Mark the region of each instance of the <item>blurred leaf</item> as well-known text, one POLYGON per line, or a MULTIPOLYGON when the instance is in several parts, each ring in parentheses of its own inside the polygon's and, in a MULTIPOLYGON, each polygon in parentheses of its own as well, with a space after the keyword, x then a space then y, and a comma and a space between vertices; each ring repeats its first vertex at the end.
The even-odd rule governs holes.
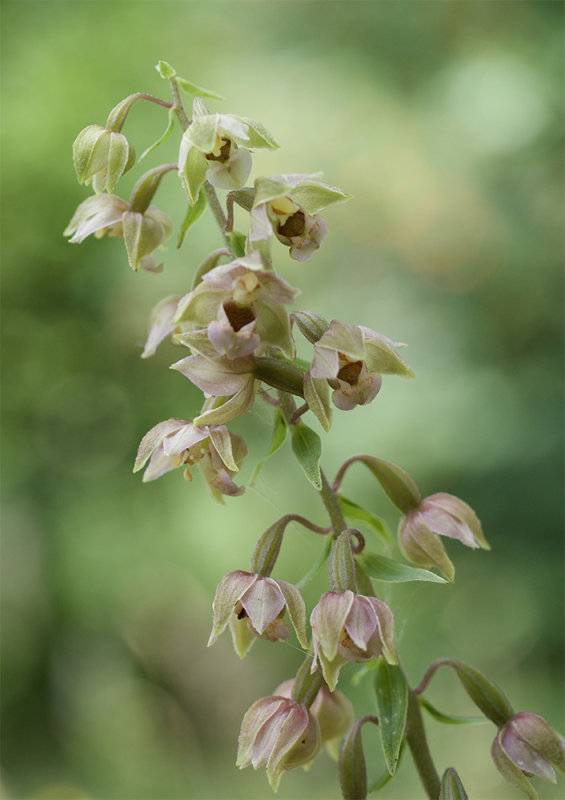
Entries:
POLYGON ((189 204, 186 215, 180 228, 178 237, 177 248, 181 247, 186 234, 189 229, 202 215, 206 208, 207 202, 206 195, 202 187, 194 204, 189 204))
POLYGON ((382 655, 378 660, 375 682, 375 690, 382 746, 386 764, 391 776, 396 772, 401 746, 404 736, 405 725, 408 705, 408 687, 402 669, 398 666, 388 664, 382 655))
POLYGON ((437 721, 444 724, 455 725, 476 724, 483 723, 488 721, 486 717, 466 716, 457 716, 444 713, 439 710, 423 697, 419 697, 419 704, 437 721))
POLYGON ((149 147, 145 150, 139 158, 137 163, 140 163, 152 152, 168 138, 172 132, 174 128, 174 111, 171 107, 168 112, 168 123, 167 127, 161 137, 149 147))
POLYGON ((298 589, 302 589, 312 581, 317 575, 327 560, 331 551, 333 541, 331 536, 327 536, 325 541, 324 548, 318 559, 314 563, 303 578, 295 584, 298 589))
POLYGON ((255 467, 251 477, 249 485, 253 485, 261 469, 265 463, 281 446, 285 440, 288 428, 282 412, 277 408, 275 412, 273 423, 273 430, 270 449, 264 458, 259 461, 255 467))
POLYGON ((195 97, 206 97, 218 100, 224 100, 223 96, 213 91, 208 90, 182 78, 177 77, 178 86, 185 92, 195 97))
POLYGON ((367 511, 357 504, 341 495, 338 495, 338 499, 342 512, 347 519, 364 522, 371 526, 375 532, 379 535, 388 546, 392 546, 392 538, 387 525, 381 518, 367 511))
POLYGON ((292 448, 295 455, 306 476, 316 489, 320 490, 322 486, 319 463, 321 455, 321 439, 313 430, 300 421, 296 425, 292 426, 292 448))
POLYGON ((163 79, 169 79, 176 76, 176 71, 167 61, 160 60, 155 67, 163 79))
POLYGON ((442 777, 439 800, 468 800, 468 796, 455 769, 450 767, 451 768, 446 769, 442 777))
POLYGON ((365 571, 374 579, 389 582, 404 582, 417 581, 441 583, 449 583, 443 578, 430 571, 404 564, 387 557, 369 553, 363 553, 357 559, 365 571))

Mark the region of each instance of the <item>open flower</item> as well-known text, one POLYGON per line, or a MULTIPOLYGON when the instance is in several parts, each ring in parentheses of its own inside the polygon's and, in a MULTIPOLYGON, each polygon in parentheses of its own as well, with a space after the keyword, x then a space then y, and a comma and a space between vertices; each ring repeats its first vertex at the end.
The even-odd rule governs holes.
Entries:
POLYGON ((140 266, 147 271, 156 272, 162 270, 162 264, 157 265, 151 254, 172 235, 173 225, 166 214, 153 206, 149 206, 143 213, 131 210, 130 204, 115 195, 107 194, 98 194, 89 198, 79 205, 63 234, 70 237, 70 243, 79 243, 93 233, 97 239, 105 235, 124 237, 129 264, 135 272, 140 266))
POLYGON ((322 243, 327 233, 327 225, 324 219, 318 216, 320 212, 333 203, 349 199, 349 195, 334 187, 329 186, 320 180, 321 174, 297 174, 265 177, 258 178, 255 182, 255 195, 250 217, 250 229, 247 248, 251 251, 258 249, 266 256, 273 233, 279 241, 290 248, 289 253, 292 259, 303 261, 309 259, 322 243))
POLYGON ((179 176, 190 201, 194 204, 201 186, 206 179, 214 186, 224 189, 234 189, 244 185, 251 170, 251 154, 249 149, 258 148, 277 149, 278 145, 260 122, 229 114, 208 114, 200 101, 196 101, 194 107, 194 117, 192 123, 183 134, 179 156, 179 176))
POLYGON ((533 800, 538 796, 526 777, 536 776, 555 783, 556 779, 554 767, 558 769, 561 773, 565 773, 565 741, 539 714, 528 712, 521 712, 512 717, 507 723, 500 728, 492 746, 492 756, 497 768, 508 781, 522 790, 533 800))
POLYGON ((181 466, 185 466, 184 475, 187 480, 193 480, 189 469, 194 465, 198 465, 214 496, 218 499, 220 495, 238 496, 244 492, 244 488, 236 486, 231 477, 237 472, 247 453, 247 449, 241 437, 228 431, 226 426, 196 427, 191 421, 171 418, 156 425, 144 436, 140 444, 133 471, 138 472, 149 461, 143 477, 144 482, 152 481, 169 471, 181 466))
POLYGON ((330 591, 322 595, 310 618, 312 629, 314 656, 312 664, 312 672, 316 668, 319 661, 326 682, 331 690, 335 689, 341 668, 347 662, 364 662, 383 654, 386 660, 393 664, 397 663, 394 641, 394 620, 392 612, 386 604, 375 597, 367 597, 348 590, 342 593, 330 591))
POLYGON ((204 274, 200 284, 180 300, 175 320, 185 329, 207 330, 209 339, 217 354, 231 359, 248 355, 269 346, 280 348, 288 357, 294 358, 294 344, 291 334, 288 314, 284 306, 294 301, 299 292, 275 272, 264 269, 259 253, 216 267, 204 274))
POLYGON ((306 621, 305 606, 299 591, 291 583, 239 570, 225 575, 217 588, 213 606, 213 627, 207 646, 211 646, 229 624, 235 651, 243 658, 257 637, 271 641, 289 638, 289 629, 283 618, 286 609, 288 610, 291 622, 301 645, 307 650, 306 621))
POLYGON ((380 389, 382 381, 381 374, 394 374, 413 378, 412 372, 394 350, 402 345, 363 326, 343 323, 332 319, 328 329, 314 345, 314 356, 310 369, 312 377, 316 379, 325 378, 334 390, 332 400, 337 407, 343 410, 350 410, 359 405, 365 405, 372 401, 380 389))
POLYGON ((467 503, 452 495, 445 493, 437 493, 422 500, 418 506, 401 519, 399 526, 399 541, 400 549, 407 559, 425 568, 438 567, 452 581, 455 573, 454 567, 439 537, 442 536, 458 540, 468 547, 490 549, 482 531, 481 524, 474 511, 467 503))
MULTIPOLYGON (((338 690, 331 692, 327 685, 323 683, 310 707, 310 711, 317 719, 320 727, 321 741, 332 758, 337 761, 339 753, 339 743, 353 722, 354 717, 352 704, 346 696, 338 690)), ((284 697, 291 698, 294 680, 284 681, 275 691, 275 695, 284 697)))
POLYGON ((271 696, 256 701, 248 710, 243 719, 239 736, 238 754, 236 764, 241 769, 250 765, 257 769, 265 764, 269 782, 273 790, 277 790, 283 772, 306 764, 313 760, 320 748, 321 739, 318 721, 306 707, 287 698, 278 696, 271 696))

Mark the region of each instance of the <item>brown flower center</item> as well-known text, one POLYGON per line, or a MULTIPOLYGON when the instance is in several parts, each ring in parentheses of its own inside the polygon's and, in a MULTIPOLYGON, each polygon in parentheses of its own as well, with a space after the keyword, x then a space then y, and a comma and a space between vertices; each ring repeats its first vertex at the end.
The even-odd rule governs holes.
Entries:
POLYGON ((359 360, 358 361, 350 362, 341 367, 337 374, 337 378, 353 386, 357 384, 363 365, 363 361, 359 360))
POLYGON ((305 215, 303 211, 299 210, 290 216, 284 224, 278 226, 277 230, 280 235, 290 238, 303 235, 305 230, 305 215))
POLYGON ((225 312, 229 322, 235 332, 239 331, 241 328, 255 320, 255 315, 251 307, 247 306, 240 306, 232 301, 226 301, 223 305, 224 312, 225 312))
POLYGON ((231 144, 232 144, 230 140, 225 140, 219 151, 219 155, 214 155, 213 153, 205 154, 205 159, 212 161, 216 161, 224 163, 228 160, 230 156, 231 144))

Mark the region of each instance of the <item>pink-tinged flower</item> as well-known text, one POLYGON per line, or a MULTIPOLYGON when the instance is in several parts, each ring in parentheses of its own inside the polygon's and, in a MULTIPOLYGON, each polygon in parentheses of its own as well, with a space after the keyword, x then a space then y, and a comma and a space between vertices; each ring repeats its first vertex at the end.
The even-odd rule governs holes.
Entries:
POLYGON ((178 325, 173 322, 180 297, 175 295, 169 296, 160 301, 153 309, 151 313, 150 329, 141 358, 147 358, 153 355, 161 342, 168 336, 178 329, 178 325))
POLYGON ((407 559, 425 568, 438 567, 452 581, 455 573, 454 567, 440 540, 440 536, 456 539, 468 547, 490 549, 483 533, 480 521, 473 510, 467 503, 452 495, 444 493, 437 493, 422 500, 419 506, 402 518, 399 525, 399 541, 400 549, 407 559))
POLYGON ((352 410, 355 406, 369 404, 376 396, 380 389, 382 381, 381 374, 394 374, 413 378, 413 373, 393 349, 404 346, 363 326, 342 323, 337 320, 332 320, 328 329, 314 345, 314 356, 310 369, 312 377, 318 379, 327 379, 330 386, 334 389, 332 400, 337 407, 343 410, 352 410))
POLYGON ((301 646, 308 649, 305 606, 299 591, 292 585, 284 581, 260 576, 253 573, 238 570, 224 576, 217 588, 213 606, 213 627, 207 646, 211 646, 229 624, 235 650, 242 658, 257 638, 275 641, 288 638, 289 630, 283 618, 286 609, 301 646))
MULTIPOLYGON (((338 690, 332 691, 323 683, 310 707, 310 711, 317 719, 320 727, 321 741, 332 758, 337 761, 339 754, 339 743, 353 722, 354 717, 352 704, 344 694, 338 690)), ((275 694, 282 697, 291 698, 294 680, 290 679, 284 682, 275 690, 275 694)))
POLYGON ((314 656, 312 664, 312 672, 320 662, 324 678, 331 691, 335 690, 340 670, 346 662, 365 662, 382 654, 389 663, 396 664, 397 660, 394 642, 394 620, 392 612, 386 604, 376 598, 355 594, 350 589, 342 593, 330 591, 322 595, 310 618, 312 629, 314 656))
POLYGON ((565 741, 538 713, 522 712, 517 714, 500 728, 493 743, 491 752, 496 766, 505 778, 508 781, 522 790, 533 800, 538 796, 526 777, 536 776, 555 783, 556 779, 554 767, 558 769, 561 773, 565 773, 565 741))
POLYGON ((259 250, 267 259, 273 233, 280 242, 288 247, 291 258, 300 261, 308 260, 321 245, 327 234, 327 225, 324 219, 317 214, 333 203, 349 199, 349 195, 322 182, 319 174, 312 175, 294 174, 258 178, 255 182, 255 193, 253 206, 250 216, 250 228, 248 240, 248 250, 259 250))
POLYGON ((236 486, 231 477, 237 472, 247 453, 247 448, 243 440, 239 435, 229 432, 225 426, 197 427, 191 421, 172 418, 155 425, 143 438, 140 444, 133 471, 137 472, 150 460, 143 477, 144 482, 152 481, 169 471, 181 466, 185 466, 184 475, 187 480, 193 480, 189 469, 194 465, 198 465, 213 494, 219 500, 221 495, 241 495, 245 488, 236 486))
POLYGON ((284 697, 272 696, 257 700, 245 714, 240 730, 236 765, 241 769, 250 765, 257 769, 265 764, 269 782, 274 792, 278 788, 283 772, 302 766, 312 761, 319 751, 321 742, 319 725, 314 715, 304 706, 284 697))
POLYGON ((97 239, 106 235, 124 238, 129 264, 135 272, 140 267, 154 273, 162 270, 162 264, 157 265, 151 254, 172 235, 173 225, 166 214, 153 206, 149 206, 143 213, 131 209, 130 204, 115 195, 107 194, 98 194, 89 198, 79 205, 64 233, 65 236, 71 236, 70 243, 79 243, 93 233, 97 239))

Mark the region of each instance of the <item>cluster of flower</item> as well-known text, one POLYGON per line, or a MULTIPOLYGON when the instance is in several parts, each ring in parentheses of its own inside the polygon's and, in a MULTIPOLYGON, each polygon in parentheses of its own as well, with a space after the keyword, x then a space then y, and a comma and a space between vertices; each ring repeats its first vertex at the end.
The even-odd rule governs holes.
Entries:
MULTIPOLYGON (((320 248, 328 232, 321 212, 350 195, 323 182, 320 174, 291 174, 260 177, 245 187, 252 167, 252 149, 278 147, 270 133, 257 121, 233 115, 210 113, 200 96, 215 96, 181 79, 164 61, 157 68, 172 87, 173 103, 142 94, 131 95, 111 111, 106 126, 90 125, 74 142, 74 163, 79 183, 92 184, 96 194, 79 205, 65 232, 76 243, 93 234, 123 237, 131 269, 161 270, 152 255, 172 235, 173 226, 167 215, 150 204, 165 173, 177 172, 189 204, 178 242, 209 204, 221 228, 227 248, 214 251, 197 270, 190 292, 165 298, 156 306, 142 357, 150 357, 167 336, 191 353, 171 365, 204 393, 203 407, 194 419, 171 418, 157 424, 142 438, 133 471, 144 469, 144 482, 183 465, 185 478, 192 480, 191 467, 197 464, 215 499, 239 495, 245 490, 233 481, 248 453, 243 439, 225 425, 251 409, 258 392, 277 405, 285 427, 305 431, 301 415, 311 410, 326 432, 331 426, 331 399, 336 408, 347 411, 375 400, 384 375, 413 376, 397 352, 402 345, 362 325, 326 320, 313 311, 287 310, 300 293, 272 268, 272 248, 275 239, 287 248, 291 258, 302 263, 320 248), (113 194, 116 184, 135 162, 135 152, 121 130, 130 109, 141 98, 169 109, 169 126, 155 147, 171 133, 175 113, 184 127, 177 163, 155 167, 138 180, 128 202, 113 194), (297 330, 314 346, 310 361, 298 360, 293 333, 297 330), (248 212, 248 233, 233 230, 233 203, 248 212), (179 88, 195 94, 192 120, 188 119, 180 98, 179 88), (225 215, 217 196, 216 189, 228 190, 225 215), (293 397, 301 398, 304 404, 297 410, 293 397), (278 390, 278 400, 268 395, 270 389, 278 390)), ((342 751, 360 740, 358 732, 366 716, 353 725, 352 705, 336 688, 343 665, 378 660, 399 670, 392 610, 376 596, 359 554, 365 545, 361 533, 347 527, 337 491, 347 468, 358 460, 368 467, 401 513, 399 544, 404 557, 421 567, 439 569, 451 581, 455 571, 439 537, 455 538, 468 547, 489 549, 476 514, 464 501, 442 492, 423 499, 415 483, 400 467, 370 456, 355 456, 344 463, 332 487, 320 472, 313 431, 305 446, 307 463, 315 462, 313 483, 320 491, 333 525, 325 530, 293 515, 281 519, 260 537, 249 571, 232 571, 219 582, 213 605, 213 625, 209 646, 229 626, 236 652, 243 657, 257 638, 275 642, 291 634, 283 616, 287 612, 306 660, 295 678, 252 705, 242 720, 237 765, 264 766, 275 790, 284 771, 311 761, 324 743, 336 755, 336 742, 349 730, 342 751), (311 643, 307 632, 305 604, 297 587, 271 577, 286 523, 293 519, 333 540, 328 569, 330 590, 324 593, 310 615, 311 643)), ((529 714, 513 715, 505 706, 490 716, 500 729, 492 751, 497 766, 512 783, 530 773, 552 778, 551 762, 563 767, 562 741, 529 714)), ((340 760, 340 778, 345 796, 358 797, 362 753, 340 760)), ((379 577, 384 573, 393 560, 381 557, 379 577)), ((423 570, 401 565, 420 580, 423 570)), ((404 721, 395 735, 404 737, 404 721)), ((455 779, 448 769, 443 782, 455 779)))

